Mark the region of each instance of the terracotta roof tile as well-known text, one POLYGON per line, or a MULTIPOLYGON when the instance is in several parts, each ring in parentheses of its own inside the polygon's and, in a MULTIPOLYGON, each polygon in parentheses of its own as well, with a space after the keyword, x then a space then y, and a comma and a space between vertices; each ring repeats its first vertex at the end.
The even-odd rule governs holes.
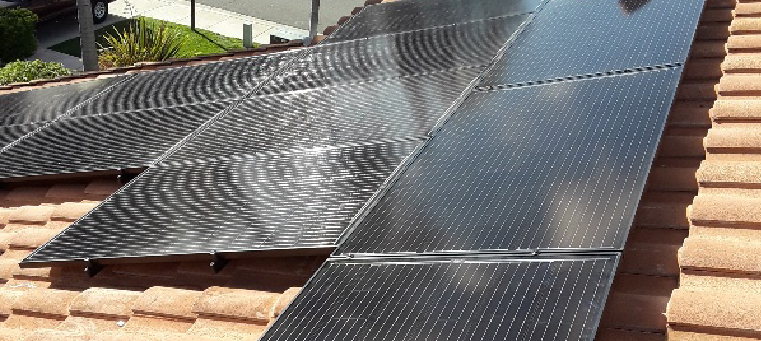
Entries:
POLYGON ((66 341, 79 340, 86 341, 90 339, 89 335, 84 333, 68 331, 38 329, 28 335, 23 341, 66 341))
POLYGON ((717 127, 710 129, 705 141, 706 149, 709 153, 754 153, 761 152, 761 129, 736 127, 732 128, 717 127))
POLYGON ((17 290, 4 290, 0 289, 0 316, 9 316, 12 312, 12 307, 18 299, 23 293, 23 291, 17 290))
POLYGON ((208 341, 222 340, 218 338, 210 338, 199 336, 190 337, 189 335, 183 333, 161 332, 141 332, 137 333, 121 331, 110 331, 97 334, 90 341, 134 341, 138 340, 145 341, 208 341))
POLYGON ((277 301, 273 307, 273 311, 272 316, 275 317, 279 316, 287 307, 290 303, 298 294, 301 290, 301 287, 291 287, 282 294, 277 300, 277 301))
POLYGON ((694 225, 756 225, 761 224, 761 199, 723 196, 699 196, 695 198, 690 214, 690 218, 694 225))
POLYGON ((110 195, 120 188, 122 186, 114 179, 107 180, 95 180, 90 183, 85 189, 85 193, 92 194, 110 195))
POLYGON ((605 328, 599 328, 595 341, 662 341, 664 338, 663 334, 659 333, 652 333, 619 329, 605 328))
POLYGON ((730 51, 734 52, 753 51, 757 51, 761 49, 761 34, 756 35, 740 35, 730 36, 727 41, 726 48, 730 51))
POLYGON ((745 120, 761 120, 761 99, 751 100, 736 100, 722 99, 715 102, 714 106, 711 110, 711 116, 714 121, 720 122, 736 120, 744 121, 745 120))
POLYGON ((70 203, 64 203, 54 208, 54 209, 51 215, 51 219, 67 221, 72 222, 78 219, 83 216, 99 204, 96 202, 72 202, 70 203))
POLYGON ((0 341, 17 341, 22 340, 30 334, 31 334, 31 331, 19 329, 3 327, 0 327, 0 341))
POLYGON ((662 312, 666 310, 666 306, 669 300, 669 296, 638 295, 636 294, 618 294, 609 296, 606 305, 599 327, 608 328, 613 328, 644 331, 658 332, 664 330, 666 323, 666 319, 662 312))
POLYGON ((10 249, 11 248, 34 249, 45 243, 60 232, 54 229, 40 228, 28 228, 15 232, 9 242, 10 249))
POLYGON ((273 309, 278 299, 279 294, 252 290, 243 290, 214 287, 207 290, 203 296, 196 303, 193 307, 192 311, 199 315, 230 318, 235 319, 262 321, 266 324, 273 315, 273 309))
POLYGON ((721 41, 697 41, 691 46, 690 56, 693 58, 719 58, 723 57, 727 54, 725 43, 721 41))
POLYGON ((22 206, 14 211, 9 218, 9 223, 22 223, 45 224, 50 219, 54 209, 54 207, 50 206, 22 206))
POLYGON ((187 334, 193 337, 206 337, 219 340, 257 340, 266 329, 265 325, 247 323, 236 320, 220 318, 210 319, 212 318, 198 318, 191 328, 188 330, 187 334))
POLYGON ((679 262, 682 268, 725 272, 754 273, 761 274, 761 243, 752 243, 740 240, 704 238, 695 238, 691 237, 686 239, 683 247, 679 254, 679 262))
POLYGON ((756 17, 761 16, 761 2, 741 2, 736 5, 735 10, 735 14, 738 16, 754 16, 756 17))
POLYGON ((759 72, 761 69, 761 60, 753 56, 741 55, 731 55, 727 56, 721 64, 721 70, 728 72, 759 72))
POLYGON ((33 289, 25 291, 23 295, 19 297, 12 307, 14 311, 18 311, 65 316, 69 315, 69 308, 72 302, 80 293, 77 291, 50 289, 33 289))
POLYGON ((729 74, 722 77, 722 78, 718 88, 720 94, 725 95, 761 95, 761 76, 754 75, 734 74, 729 74))
POLYGON ((78 182, 76 183, 66 183, 53 185, 47 192, 45 197, 49 198, 72 199, 79 200, 83 200, 87 198, 87 193, 85 193, 85 190, 89 184, 85 183, 78 182))
POLYGON ((196 319, 176 319, 163 317, 139 315, 133 315, 122 330, 132 332, 142 332, 159 331, 177 333, 185 333, 192 326, 196 319))
POLYGON ((133 308, 133 312, 146 315, 152 315, 179 318, 194 319, 197 315, 192 311, 195 303, 204 293, 201 291, 180 289, 155 286, 145 291, 135 302, 133 308))
POLYGON ((91 288, 86 290, 73 301, 70 309, 72 314, 83 315, 109 316, 113 317, 128 318, 132 313, 132 306, 134 302, 141 294, 141 292, 127 290, 100 288, 91 288))
POLYGON ((738 34, 761 33, 761 19, 755 18, 738 18, 733 20, 730 30, 732 34, 738 34))
POLYGON ((701 186, 716 187, 743 186, 741 187, 761 188, 761 162, 757 161, 725 161, 721 162, 715 161, 704 161, 698 171, 696 175, 701 186))
POLYGON ((704 328, 712 328, 734 330, 761 331, 761 301, 757 293, 752 293, 741 291, 711 290, 677 289, 672 294, 668 310, 669 323, 674 325, 695 326, 700 326, 704 328))
POLYGON ((6 194, 4 200, 11 201, 19 201, 23 202, 30 201, 36 201, 41 199, 45 197, 49 188, 45 186, 23 186, 14 188, 6 194))
POLYGON ((761 277, 753 276, 740 276, 732 274, 717 272, 684 270, 681 275, 680 280, 680 285, 687 288, 696 288, 708 290, 716 290, 741 291, 761 293, 761 277))
POLYGON ((42 329, 55 329, 65 320, 65 316, 44 314, 24 311, 19 313, 15 312, 11 315, 3 322, 2 326, 5 327, 31 330, 42 329))

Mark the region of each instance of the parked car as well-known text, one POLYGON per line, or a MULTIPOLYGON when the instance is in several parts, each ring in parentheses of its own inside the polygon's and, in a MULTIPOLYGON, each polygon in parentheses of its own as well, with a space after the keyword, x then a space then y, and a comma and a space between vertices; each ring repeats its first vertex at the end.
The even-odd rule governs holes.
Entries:
MULTIPOLYGON (((19 7, 28 9, 37 15, 40 21, 47 21, 67 14, 76 13, 77 9, 76 0, 0 0, 0 8, 12 8, 19 7)), ((105 21, 108 15, 108 3, 115 0, 90 0, 92 5, 93 19, 96 24, 105 21)))

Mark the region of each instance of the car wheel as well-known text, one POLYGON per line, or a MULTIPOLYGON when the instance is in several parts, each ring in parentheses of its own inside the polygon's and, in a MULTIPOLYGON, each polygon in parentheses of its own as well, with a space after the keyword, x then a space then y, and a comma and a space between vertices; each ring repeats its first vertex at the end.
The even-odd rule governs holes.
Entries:
POLYGON ((108 15, 108 3, 105 1, 92 1, 93 22, 96 24, 103 23, 101 22, 105 21, 108 15))

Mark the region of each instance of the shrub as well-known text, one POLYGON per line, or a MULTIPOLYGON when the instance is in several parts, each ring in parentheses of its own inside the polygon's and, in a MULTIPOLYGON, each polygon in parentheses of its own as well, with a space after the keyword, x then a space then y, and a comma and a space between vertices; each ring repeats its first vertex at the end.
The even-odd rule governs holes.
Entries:
POLYGON ((35 61, 21 61, 9 63, 0 69, 0 85, 10 84, 16 82, 24 82, 39 79, 50 79, 62 76, 71 75, 72 72, 59 63, 42 62, 42 61, 37 60, 35 61))
POLYGON ((115 30, 114 34, 107 33, 104 37, 106 44, 98 46, 103 50, 99 57, 100 64, 104 66, 115 66, 119 67, 132 65, 138 62, 155 61, 162 61, 177 56, 184 41, 182 33, 165 25, 147 24, 144 17, 138 17, 122 32, 115 30))
POLYGON ((33 13, 26 9, 0 9, 0 64, 14 61, 32 56, 35 52, 37 47, 37 42, 35 36, 35 27, 38 17, 33 13))

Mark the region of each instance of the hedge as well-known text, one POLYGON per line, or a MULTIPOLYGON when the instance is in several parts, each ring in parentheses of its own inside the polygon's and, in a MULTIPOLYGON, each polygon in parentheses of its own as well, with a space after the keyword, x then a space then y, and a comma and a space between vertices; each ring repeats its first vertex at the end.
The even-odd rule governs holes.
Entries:
POLYGON ((37 42, 35 36, 35 28, 38 17, 30 11, 22 8, 23 9, 0 9, 0 64, 7 63, 26 58, 31 56, 35 53, 37 46, 37 42))

